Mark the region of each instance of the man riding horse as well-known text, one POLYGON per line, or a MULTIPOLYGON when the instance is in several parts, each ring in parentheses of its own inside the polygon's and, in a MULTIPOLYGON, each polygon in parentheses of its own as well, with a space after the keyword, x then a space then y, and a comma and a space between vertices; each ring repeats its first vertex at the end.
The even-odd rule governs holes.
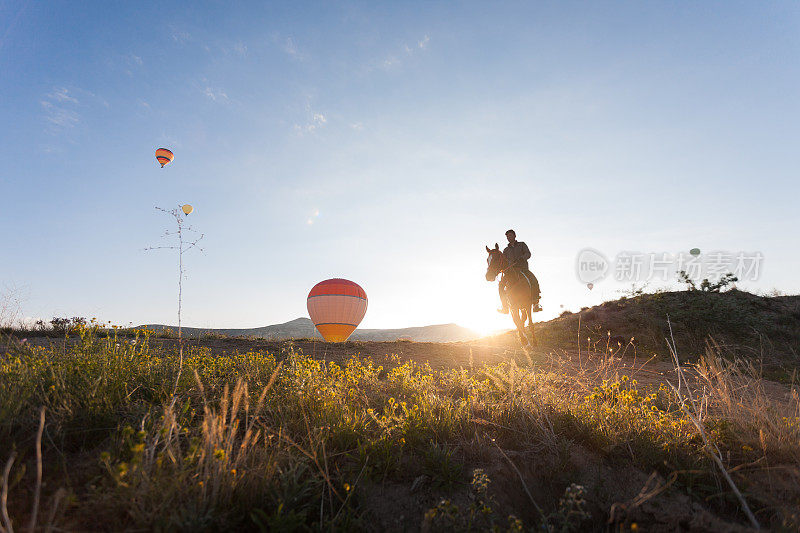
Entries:
POLYGON ((528 270, 527 262, 531 255, 530 251, 525 243, 516 241, 516 236, 514 230, 508 230, 506 234, 509 244, 502 253, 497 242, 493 250, 487 246, 486 251, 488 255, 487 262, 486 281, 493 281, 501 274, 499 291, 502 307, 497 311, 510 314, 517 328, 520 341, 524 346, 535 341, 533 322, 533 313, 541 310, 539 303, 540 293, 538 281, 534 275, 528 270), (528 332, 525 331, 526 321, 528 325, 528 332))
MULTIPOLYGON (((525 277, 531 288, 532 301, 535 302, 533 312, 542 311, 538 303, 540 296, 540 292, 538 280, 529 269, 528 265, 528 261, 531 257, 531 253, 526 243, 516 240, 516 235, 514 229, 509 229, 505 234, 509 243, 502 252, 508 261, 511 267, 519 270, 521 274, 525 277)), ((509 311, 508 299, 506 289, 509 281, 505 276, 500 280, 499 287, 499 292, 501 303, 501 308, 497 311, 507 315, 509 311)))

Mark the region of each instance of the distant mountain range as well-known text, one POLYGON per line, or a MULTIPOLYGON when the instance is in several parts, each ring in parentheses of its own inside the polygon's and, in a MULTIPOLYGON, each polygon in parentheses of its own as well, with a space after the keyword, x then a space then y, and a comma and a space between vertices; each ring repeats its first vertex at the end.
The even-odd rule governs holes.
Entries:
MULTIPOLYGON (((472 340, 481 337, 478 333, 455 324, 442 324, 396 329, 356 329, 348 340, 375 341, 385 341, 408 340, 419 342, 452 342, 472 340)), ((188 337, 196 337, 209 334, 215 334, 233 337, 251 337, 276 340, 281 340, 297 338, 322 338, 310 318, 298 318, 285 323, 254 328, 234 329, 218 329, 183 327, 181 332, 188 337)), ((155 324, 146 325, 146 327, 155 331, 170 330, 177 332, 177 327, 155 324)))

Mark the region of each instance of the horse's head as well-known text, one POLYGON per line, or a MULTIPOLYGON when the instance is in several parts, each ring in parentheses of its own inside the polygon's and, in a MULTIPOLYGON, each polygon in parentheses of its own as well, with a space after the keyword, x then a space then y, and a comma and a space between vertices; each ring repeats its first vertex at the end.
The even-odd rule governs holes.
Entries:
POLYGON ((486 281, 494 281, 499 273, 503 272, 508 267, 508 261, 499 249, 499 246, 496 242, 494 250, 487 246, 486 250, 488 254, 487 262, 488 266, 486 274, 486 281))

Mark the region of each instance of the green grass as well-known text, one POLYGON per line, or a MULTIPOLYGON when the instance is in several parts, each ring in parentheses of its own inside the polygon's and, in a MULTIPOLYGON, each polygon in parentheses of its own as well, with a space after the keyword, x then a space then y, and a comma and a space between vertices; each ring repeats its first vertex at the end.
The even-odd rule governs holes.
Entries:
MULTIPOLYGON (((393 360, 385 368, 368 359, 352 358, 339 365, 294 353, 282 358, 266 353, 243 353, 218 358, 200 347, 188 351, 180 375, 177 355, 151 347, 148 336, 99 338, 86 326, 77 345, 64 349, 18 347, 0 360, 0 462, 17 453, 8 478, 8 510, 18 531, 29 519, 36 488, 35 438, 42 406, 46 417, 42 442, 45 485, 37 520, 40 528, 51 522, 65 529, 230 530, 381 530, 396 511, 376 504, 374 493, 381 487, 402 487, 403 501, 413 507, 403 524, 430 530, 559 530, 603 529, 610 517, 621 530, 648 520, 631 501, 643 486, 608 486, 591 471, 654 474, 667 486, 655 498, 687 497, 723 520, 744 523, 745 517, 708 456, 708 451, 671 389, 645 390, 610 366, 603 376, 565 375, 513 364, 436 371, 423 364, 393 360), (613 510, 608 497, 619 498, 627 511, 613 510), (589 456, 590 466, 576 459, 589 456)), ((699 370, 704 373, 704 427, 762 522, 775 526, 798 524, 796 495, 775 496, 754 480, 778 467, 796 468, 800 455, 800 426, 796 396, 787 403, 772 402, 758 387, 759 379, 712 357, 699 370)))

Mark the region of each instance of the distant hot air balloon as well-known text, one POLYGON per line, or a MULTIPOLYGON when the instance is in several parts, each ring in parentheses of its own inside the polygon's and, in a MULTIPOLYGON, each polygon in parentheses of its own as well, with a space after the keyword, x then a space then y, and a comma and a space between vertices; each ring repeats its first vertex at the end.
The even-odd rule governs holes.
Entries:
POLYGON ((307 299, 307 306, 310 317, 317 329, 327 342, 344 342, 358 326, 366 313, 368 301, 365 291, 357 284, 348 280, 335 278, 323 281, 315 285, 311 290, 307 299))
POLYGON ((187 216, 193 212, 193 207, 189 204, 184 204, 181 208, 184 214, 187 215, 187 216))
POLYGON ((593 283, 589 282, 591 283, 587 283, 587 286, 589 290, 592 290, 594 286, 593 283))
POLYGON ((689 253, 693 256, 698 256, 702 253, 701 252, 699 248, 692 248, 689 253))
POLYGON ((156 159, 160 163, 162 168, 167 164, 171 162, 174 158, 173 152, 168 149, 164 148, 158 148, 155 152, 156 159))

